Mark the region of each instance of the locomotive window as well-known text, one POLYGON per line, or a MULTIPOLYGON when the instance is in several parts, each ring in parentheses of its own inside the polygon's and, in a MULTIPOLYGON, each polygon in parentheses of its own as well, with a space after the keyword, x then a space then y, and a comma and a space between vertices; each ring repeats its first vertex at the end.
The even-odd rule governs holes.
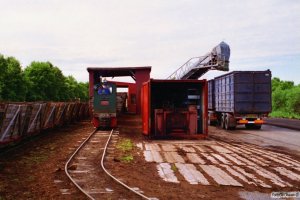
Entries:
POLYGON ((103 84, 104 85, 99 85, 97 89, 98 91, 96 92, 100 95, 108 95, 113 93, 113 90, 111 85, 103 84))

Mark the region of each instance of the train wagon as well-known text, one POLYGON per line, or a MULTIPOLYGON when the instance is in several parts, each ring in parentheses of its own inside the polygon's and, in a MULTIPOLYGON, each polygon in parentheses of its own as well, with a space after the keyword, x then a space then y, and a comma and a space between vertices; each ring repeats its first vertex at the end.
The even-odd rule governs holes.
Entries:
POLYGON ((267 116, 271 111, 272 107, 271 92, 271 73, 270 69, 265 71, 234 71, 221 76, 217 77, 212 80, 208 81, 208 123, 211 125, 218 123, 225 129, 233 129, 238 125, 245 125, 246 128, 260 129, 263 123, 264 123, 263 118, 267 116))
POLYGON ((92 86, 90 83, 90 88, 92 88, 93 94, 89 96, 93 96, 90 100, 90 104, 92 115, 92 122, 94 126, 94 127, 101 128, 115 128, 117 125, 117 101, 116 103, 117 97, 117 93, 116 84, 107 81, 101 77, 100 76, 97 80, 95 77, 94 83, 92 86))

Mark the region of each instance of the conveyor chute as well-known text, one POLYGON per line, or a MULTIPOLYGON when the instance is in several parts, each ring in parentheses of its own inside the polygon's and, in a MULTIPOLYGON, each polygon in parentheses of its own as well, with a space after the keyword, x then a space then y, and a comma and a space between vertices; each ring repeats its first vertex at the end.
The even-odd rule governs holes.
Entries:
POLYGON ((190 59, 179 68, 166 79, 173 79, 177 80, 182 79, 197 79, 199 78, 209 70, 213 70, 228 71, 229 69, 230 48, 229 45, 224 42, 221 42, 220 44, 213 48, 210 52, 203 56, 199 57, 194 57, 190 59))

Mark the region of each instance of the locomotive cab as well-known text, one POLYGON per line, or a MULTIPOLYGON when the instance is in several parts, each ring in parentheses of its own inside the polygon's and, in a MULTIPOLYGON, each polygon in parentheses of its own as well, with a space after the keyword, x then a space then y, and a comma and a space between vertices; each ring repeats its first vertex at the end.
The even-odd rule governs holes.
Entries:
POLYGON ((100 81, 94 85, 94 92, 93 109, 94 107, 93 116, 92 122, 94 126, 94 127, 107 128, 115 128, 117 124, 116 111, 116 85, 105 80, 102 81, 102 79, 100 76, 100 81))
POLYGON ((140 93, 143 82, 150 80, 150 75, 151 67, 119 67, 115 68, 111 67, 90 67, 86 69, 89 73, 89 99, 90 113, 92 117, 92 123, 94 127, 101 128, 117 128, 117 118, 123 114, 127 113, 134 114, 141 114, 141 98, 140 93), (102 81, 102 77, 126 77, 124 76, 131 77, 136 82, 134 83, 114 81, 102 81), (117 88, 127 88, 127 91, 118 91, 117 93, 117 88))

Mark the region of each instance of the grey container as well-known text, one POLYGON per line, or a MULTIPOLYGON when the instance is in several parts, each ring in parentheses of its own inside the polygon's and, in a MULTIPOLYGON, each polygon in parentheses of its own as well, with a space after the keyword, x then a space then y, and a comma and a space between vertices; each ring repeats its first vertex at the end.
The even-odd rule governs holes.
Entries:
POLYGON ((214 78, 215 90, 215 111, 220 112, 225 112, 245 114, 254 114, 267 113, 271 112, 272 107, 271 94, 271 73, 270 69, 265 71, 234 71, 230 73, 214 78))

